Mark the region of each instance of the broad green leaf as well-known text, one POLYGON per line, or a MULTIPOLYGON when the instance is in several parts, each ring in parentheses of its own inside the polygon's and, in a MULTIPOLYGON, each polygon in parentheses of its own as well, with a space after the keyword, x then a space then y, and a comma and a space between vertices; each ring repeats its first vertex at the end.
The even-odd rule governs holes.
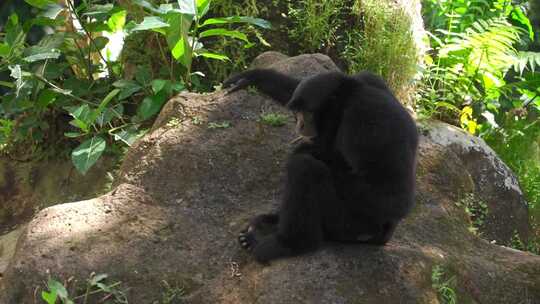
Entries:
POLYGON ((226 36, 242 40, 248 43, 250 42, 245 34, 239 31, 233 30, 229 30, 222 28, 217 28, 215 29, 211 29, 200 33, 199 37, 201 38, 213 36, 226 36))
POLYGON ((158 113, 163 105, 166 101, 168 96, 167 96, 166 92, 162 91, 157 94, 152 96, 146 97, 141 104, 138 109, 138 114, 141 119, 145 120, 153 116, 158 113))
POLYGON ((112 16, 108 19, 107 23, 111 31, 114 32, 120 31, 122 30, 124 26, 126 21, 127 11, 125 10, 121 10, 117 12, 111 15, 112 16))
POLYGON ((131 30, 134 31, 140 31, 154 29, 167 27, 171 26, 169 24, 164 22, 164 20, 159 17, 153 16, 149 16, 151 17, 145 17, 143 21, 139 24, 138 24, 131 30))
MULTIPOLYGON (((95 46, 98 50, 101 50, 105 48, 109 41, 109 39, 105 37, 102 36, 94 38, 94 42, 95 46)), ((93 44, 92 47, 94 46, 93 44)))
POLYGON ((48 19, 56 19, 61 12, 65 9, 64 7, 56 3, 50 3, 52 4, 48 4, 44 9, 38 16, 47 18, 48 19))
POLYGON ((10 52, 10 46, 4 43, 0 43, 0 57, 6 57, 8 56, 10 52))
POLYGON ((37 104, 40 108, 45 108, 56 100, 58 93, 52 90, 46 89, 41 91, 38 97, 37 104))
POLYGON ((49 279, 47 283, 49 290, 50 290, 56 293, 60 298, 65 299, 68 297, 68 294, 66 289, 63 284, 55 280, 51 279, 49 279))
POLYGON ((47 52, 40 53, 28 56, 22 59, 25 61, 28 62, 34 62, 49 59, 55 59, 59 58, 61 54, 58 50, 52 49, 51 51, 47 52))
POLYGON ((196 15, 197 11, 196 0, 178 0, 178 2, 180 10, 181 13, 191 15, 193 16, 196 15))
POLYGON ((146 87, 146 86, 150 85, 150 84, 152 77, 152 73, 151 68, 145 65, 142 65, 137 68, 136 74, 135 72, 135 77, 138 83, 146 87))
POLYGON ((197 13, 198 19, 201 19, 208 11, 209 10, 211 1, 209 0, 196 0, 197 8, 197 13))
POLYGON ((97 117, 96 122, 99 126, 103 127, 106 124, 112 121, 115 117, 117 118, 121 118, 123 114, 124 109, 121 103, 111 108, 107 108, 97 117))
POLYGON ((72 161, 76 168, 80 173, 84 175, 96 162, 100 158, 106 147, 106 142, 102 137, 96 136, 84 142, 72 151, 72 161))
POLYGON ((188 41, 187 40, 182 38, 176 44, 171 51, 171 53, 175 59, 179 60, 184 66, 189 66, 191 63, 191 59, 192 61, 191 55, 192 51, 188 41))
POLYGON ((120 89, 121 89, 121 91, 118 97, 119 101, 129 97, 135 93, 141 90, 142 88, 139 84, 133 81, 127 80, 119 80, 112 84, 114 86, 120 89))
POLYGON ((211 18, 207 19, 201 26, 201 27, 209 25, 219 24, 242 23, 246 23, 254 25, 262 28, 269 29, 271 28, 271 23, 263 19, 250 17, 240 16, 230 16, 232 17, 211 18))
POLYGON ((120 89, 114 89, 104 98, 96 110, 98 114, 102 112, 108 104, 120 91, 120 89))
POLYGON ((219 60, 224 61, 230 61, 230 58, 224 55, 209 52, 205 52, 198 55, 207 58, 219 60))
POLYGON ((75 132, 65 132, 64 135, 65 136, 69 138, 75 138, 80 137, 84 135, 83 133, 75 132))
POLYGON ((171 87, 173 91, 180 92, 184 90, 185 89, 185 85, 183 83, 177 82, 178 83, 173 83, 171 87))
POLYGON ((44 36, 42 39, 38 44, 39 47, 43 47, 45 51, 53 49, 60 49, 62 46, 66 38, 66 33, 60 32, 44 36))
POLYGON ((8 45, 13 49, 18 46, 23 46, 25 39, 25 34, 20 24, 19 23, 19 19, 17 14, 13 13, 8 19, 4 29, 5 33, 4 42, 8 45))
POLYGON ((95 4, 91 5, 89 9, 82 15, 87 16, 95 16, 106 15, 112 10, 115 8, 113 4, 109 3, 107 4, 102 4, 104 5, 99 4, 95 4))
POLYGON ((47 304, 55 304, 58 297, 55 291, 50 292, 42 291, 41 296, 44 301, 46 301, 47 304))
POLYGON ((23 0, 30 5, 41 9, 45 7, 50 4, 53 4, 57 1, 53 0, 23 0))
POLYGON ((170 81, 169 80, 157 79, 155 80, 153 80, 151 84, 153 92, 157 94, 159 92, 167 85, 170 85, 170 81))
POLYGON ((113 133, 113 135, 115 140, 124 142, 126 145, 131 146, 141 135, 141 134, 137 128, 138 127, 129 127, 131 128, 124 129, 119 132, 113 133))
POLYGON ((187 66, 191 65, 192 56, 192 52, 191 47, 188 40, 188 35, 192 20, 185 15, 177 13, 170 13, 166 15, 167 22, 172 26, 167 29, 166 37, 169 48, 174 58, 179 61, 182 65, 187 66))
POLYGON ((527 30, 529 37, 531 41, 534 41, 534 31, 530 21, 526 14, 523 12, 521 8, 516 6, 512 11, 510 15, 511 19, 515 21, 520 24, 523 28, 527 30))
POLYGON ((84 104, 80 106, 68 106, 63 108, 75 119, 71 121, 70 120, 70 124, 80 129, 85 132, 85 133, 89 131, 90 126, 93 122, 94 118, 92 118, 92 111, 87 104, 84 104))
POLYGON ((154 13, 159 13, 157 14, 163 13, 158 9, 151 3, 147 1, 143 0, 132 0, 132 2, 136 4, 153 12, 154 13))

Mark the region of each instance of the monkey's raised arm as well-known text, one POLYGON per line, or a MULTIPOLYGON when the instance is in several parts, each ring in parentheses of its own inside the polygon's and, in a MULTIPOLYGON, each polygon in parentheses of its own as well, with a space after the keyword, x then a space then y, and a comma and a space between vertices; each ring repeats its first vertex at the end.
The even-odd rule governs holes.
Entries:
POLYGON ((250 86, 254 86, 261 92, 267 95, 278 102, 280 104, 284 106, 288 103, 300 81, 300 80, 294 78, 270 69, 255 69, 251 70, 245 71, 231 77, 224 81, 223 88, 232 87, 228 92, 233 92, 250 86))

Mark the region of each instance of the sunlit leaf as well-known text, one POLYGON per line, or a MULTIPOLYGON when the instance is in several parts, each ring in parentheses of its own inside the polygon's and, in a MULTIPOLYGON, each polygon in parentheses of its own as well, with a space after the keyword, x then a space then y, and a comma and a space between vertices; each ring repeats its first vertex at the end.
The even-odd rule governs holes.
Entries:
POLYGON ((53 49, 48 52, 45 52, 32 55, 28 56, 22 59, 28 62, 34 62, 42 60, 51 59, 55 59, 59 58, 61 54, 58 50, 53 49))
POLYGON ((108 19, 107 23, 111 31, 114 32, 121 31, 123 28, 126 22, 127 11, 125 10, 121 10, 117 12, 111 15, 112 16, 108 19))
POLYGON ((209 52, 205 52, 198 55, 207 58, 219 60, 224 61, 230 61, 230 58, 224 55, 209 52))
POLYGON ((181 13, 191 15, 196 15, 197 11, 196 0, 178 0, 178 2, 180 10, 181 13))
POLYGON ((74 165, 79 172, 84 175, 96 162, 100 158, 106 147, 106 142, 102 137, 96 136, 80 144, 72 153, 72 161, 74 165))
POLYGON ((119 132, 113 133, 113 135, 115 140, 124 142, 126 145, 131 146, 137 139, 141 137, 141 134, 137 128, 138 127, 131 127, 122 130, 119 132))
POLYGON ((138 24, 132 29, 130 30, 135 31, 140 31, 154 29, 160 28, 169 27, 169 24, 159 17, 155 16, 151 16, 149 17, 145 17, 143 21, 139 24, 138 24))
POLYGON ((202 18, 208 11, 209 10, 211 1, 209 0, 196 0, 197 8, 197 13, 198 19, 202 18))
POLYGON ((254 25, 262 28, 269 29, 271 28, 271 23, 263 19, 243 16, 230 16, 232 17, 211 18, 207 19, 201 26, 204 26, 218 24, 243 23, 246 23, 254 25))
POLYGON ((213 36, 226 36, 242 40, 249 43, 249 41, 246 35, 246 34, 243 33, 239 31, 233 30, 229 30, 222 28, 217 28, 215 29, 211 29, 200 33, 199 37, 201 38, 213 36))
POLYGON ((56 19, 61 12, 66 8, 56 3, 50 3, 52 4, 48 4, 44 9, 39 15, 39 16, 44 17, 48 19, 56 19))

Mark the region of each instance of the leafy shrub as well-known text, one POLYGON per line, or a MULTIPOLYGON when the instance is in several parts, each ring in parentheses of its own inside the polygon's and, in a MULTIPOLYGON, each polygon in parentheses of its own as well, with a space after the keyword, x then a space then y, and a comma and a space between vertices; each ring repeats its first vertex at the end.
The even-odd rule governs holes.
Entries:
POLYGON ((425 0, 423 6, 426 25, 430 31, 429 36, 432 48, 426 58, 426 67, 423 84, 419 92, 418 112, 422 116, 433 116, 462 127, 471 133, 483 137, 486 141, 512 169, 517 175, 530 207, 531 221, 534 235, 539 235, 540 211, 540 164, 539 151, 540 127, 539 123, 540 111, 540 53, 527 51, 526 46, 532 42, 535 37, 531 23, 526 15, 528 6, 522 2, 510 2, 502 0, 490 1, 449 1, 425 0))
POLYGON ((252 44, 243 32, 221 27, 232 24, 249 24, 263 28, 270 28, 269 23, 262 19, 240 16, 204 18, 211 5, 211 0, 181 0, 174 3, 157 4, 147 0, 131 0, 125 8, 112 0, 99 4, 83 1, 76 8, 70 0, 65 2, 66 6, 52 0, 25 1, 40 11, 36 17, 22 24, 15 13, 8 19, 0 38, 0 73, 8 72, 14 82, 1 81, 0 85, 8 89, 8 93, 0 97, 0 146, 5 153, 18 154, 22 151, 30 154, 29 158, 35 158, 38 150, 45 150, 47 144, 57 146, 60 142, 76 143, 70 157, 79 172, 86 173, 105 152, 119 151, 122 144, 131 145, 143 132, 167 100, 173 95, 185 89, 201 87, 200 78, 205 75, 192 70, 198 57, 227 62, 228 56, 206 49, 203 43, 206 39, 221 37, 236 39, 248 45, 252 44), (137 35, 145 32, 159 51, 159 55, 145 61, 157 60, 165 70, 155 71, 152 65, 136 62, 131 63, 132 71, 128 69, 130 56, 124 56, 127 60, 113 61, 107 36, 120 34, 126 36, 137 35), (26 38, 31 27, 46 27, 55 31, 34 45, 28 45, 26 38))
POLYGON ((417 70, 417 50, 413 39, 410 18, 403 10, 384 3, 370 0, 371 1, 356 1, 352 13, 360 18, 360 25, 358 29, 350 31, 347 35, 343 55, 348 64, 350 72, 355 73, 363 70, 367 70, 382 76, 393 90, 399 94, 408 87, 417 70))

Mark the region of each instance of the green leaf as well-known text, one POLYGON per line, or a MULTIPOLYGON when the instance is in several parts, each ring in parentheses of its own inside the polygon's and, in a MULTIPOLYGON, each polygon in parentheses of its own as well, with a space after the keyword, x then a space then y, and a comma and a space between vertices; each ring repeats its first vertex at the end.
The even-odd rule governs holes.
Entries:
POLYGON ((101 50, 105 48, 109 41, 109 39, 105 37, 102 36, 94 38, 95 48, 96 46, 97 50, 101 50))
POLYGON ((92 286, 96 286, 97 283, 102 281, 109 277, 108 276, 107 274, 99 274, 92 276, 90 280, 89 279, 89 284, 92 286))
POLYGON ((0 43, 0 57, 6 57, 8 56, 10 52, 10 46, 4 43, 0 43))
POLYGON ((38 97, 37 104, 40 108, 44 109, 45 108, 49 105, 53 103, 56 99, 58 95, 58 93, 52 90, 46 89, 41 91, 38 97))
POLYGON ((44 9, 38 16, 53 20, 57 18, 60 13, 65 9, 64 7, 56 3, 50 3, 52 4, 48 4, 44 9))
POLYGON ((171 26, 171 27, 167 29, 166 37, 169 48, 173 57, 186 67, 191 65, 192 57, 191 45, 190 47, 188 35, 192 20, 186 16, 182 14, 176 13, 170 13, 166 15, 167 21, 171 26))
POLYGON ((55 291, 50 292, 42 291, 41 296, 44 301, 46 301, 47 304, 55 304, 57 299, 57 295, 55 291))
POLYGON ((84 135, 85 135, 85 134, 77 132, 65 132, 64 135, 65 136, 69 138, 75 138, 80 137, 84 135))
POLYGON ((230 58, 224 55, 209 52, 205 52, 200 54, 199 55, 206 58, 215 59, 223 61, 230 61, 230 58))
POLYGON ((209 0, 196 0, 197 8, 197 15, 198 19, 201 19, 208 11, 209 10, 211 1, 209 0))
POLYGON ((173 83, 171 87, 173 91, 180 92, 184 90, 185 89, 185 85, 184 84, 180 82, 175 82, 177 83, 173 83))
POLYGON ((213 36, 226 36, 245 41, 245 42, 249 43, 249 41, 246 35, 246 34, 243 33, 239 31, 233 30, 229 30, 222 28, 218 28, 214 29, 210 29, 200 33, 199 37, 201 38, 213 36))
POLYGON ((119 132, 113 134, 115 140, 124 142, 126 145, 131 146, 141 135, 137 128, 135 127, 129 127, 131 128, 124 129, 119 132))
POLYGON ((25 0, 25 2, 32 6, 42 9, 48 5, 53 4, 57 1, 53 0, 25 0))
POLYGON ((51 50, 47 52, 45 52, 39 53, 25 57, 25 58, 22 59, 27 62, 34 62, 49 59, 55 59, 59 58, 61 54, 58 50, 54 49, 51 50))
POLYGON ((197 9, 196 0, 178 0, 179 8, 180 8, 180 12, 184 14, 192 15, 192 16, 196 15, 197 11, 197 9))
POLYGON ((79 106, 68 106, 63 108, 75 119, 70 122, 70 124, 80 129, 84 132, 87 133, 91 124, 93 123, 92 112, 91 108, 86 104, 79 106))
POLYGON ((168 23, 164 22, 164 20, 159 17, 155 16, 151 16, 149 17, 145 17, 143 21, 139 24, 138 24, 130 31, 140 31, 154 29, 167 27, 171 26, 168 23))
POLYGON ((150 84, 152 77, 152 73, 151 68, 145 65, 142 65, 137 68, 136 74, 135 72, 135 77, 138 83, 146 87, 146 86, 150 85, 150 84))
POLYGON ((158 9, 151 3, 147 1, 143 0, 132 0, 132 2, 155 13, 159 14, 162 13, 159 9, 158 9))
POLYGON ((101 16, 106 15, 112 10, 116 7, 111 3, 107 3, 109 4, 102 4, 104 5, 99 4, 95 4, 91 5, 88 11, 84 12, 83 16, 101 16))
POLYGON ((100 158, 106 147, 106 142, 102 137, 96 136, 84 142, 72 151, 72 161, 74 165, 79 172, 84 175, 96 162, 100 158))
POLYGON ((157 94, 159 92, 167 85, 170 85, 170 81, 169 80, 157 79, 155 80, 153 80, 151 85, 152 87, 153 92, 157 94))
POLYGON ((121 118, 124 111, 124 108, 122 104, 118 104, 112 108, 107 108, 97 117, 96 122, 100 127, 102 127, 116 117, 121 118))
POLYGON ((121 91, 118 97, 119 101, 129 97, 135 93, 141 90, 142 88, 139 84, 133 81, 127 80, 119 80, 112 84, 114 86, 121 89, 121 91))
POLYGON ((67 299, 68 295, 67 291, 63 284, 55 280, 51 279, 49 279, 47 283, 48 289, 55 293, 62 299, 67 299))
POLYGON ((120 91, 120 89, 114 89, 104 98, 98 107, 96 111, 97 111, 98 115, 103 111, 108 104, 120 91))
POLYGON ((157 94, 149 97, 146 97, 141 104, 138 109, 138 113, 139 117, 143 120, 150 118, 159 112, 161 108, 166 101, 168 96, 167 96, 166 92, 162 91, 157 94))
POLYGON ((532 42, 533 40, 534 42, 534 31, 530 21, 526 14, 524 13, 520 7, 515 6, 510 15, 511 19, 517 23, 519 23, 523 29, 524 28, 527 31, 532 42))
POLYGON ((108 19, 107 23, 111 31, 114 32, 120 31, 123 29, 126 22, 127 11, 125 10, 121 10, 117 12, 111 15, 112 16, 108 19))
POLYGON ((13 13, 8 19, 4 29, 5 33, 4 42, 8 45, 13 49, 18 46, 24 46, 25 36, 26 36, 20 24, 19 23, 19 19, 17 14, 13 13))
POLYGON ((262 28, 269 29, 271 28, 271 23, 263 19, 250 17, 240 16, 230 16, 232 17, 211 18, 207 19, 201 26, 201 27, 209 25, 220 24, 242 23, 246 23, 254 25, 262 28))

